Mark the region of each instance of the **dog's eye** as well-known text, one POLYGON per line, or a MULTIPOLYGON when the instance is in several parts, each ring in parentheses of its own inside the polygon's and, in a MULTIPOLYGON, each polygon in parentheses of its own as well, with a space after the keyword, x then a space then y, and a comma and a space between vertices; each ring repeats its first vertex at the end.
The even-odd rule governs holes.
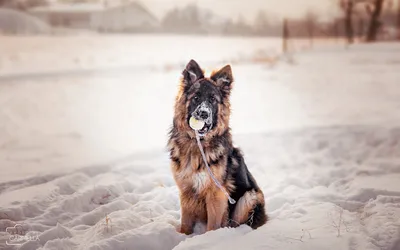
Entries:
POLYGON ((196 96, 192 99, 196 102, 200 101, 199 100, 199 97, 197 96, 196 96))
POLYGON ((210 97, 210 100, 213 104, 216 100, 215 97, 210 97))

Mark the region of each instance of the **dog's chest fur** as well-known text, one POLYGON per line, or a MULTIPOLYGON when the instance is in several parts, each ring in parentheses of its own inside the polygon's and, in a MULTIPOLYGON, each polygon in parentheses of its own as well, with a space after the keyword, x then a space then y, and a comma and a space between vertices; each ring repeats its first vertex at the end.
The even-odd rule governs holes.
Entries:
MULTIPOLYGON (((208 189, 216 187, 207 170, 202 157, 199 150, 196 144, 196 147, 188 147, 186 154, 181 157, 179 166, 175 170, 175 178, 178 182, 179 186, 184 189, 189 189, 193 192, 197 194, 202 194, 208 189)), ((217 179, 221 182, 223 178, 223 174, 225 171, 225 163, 224 159, 220 159, 217 163, 215 160, 217 158, 223 158, 219 155, 223 153, 218 148, 213 150, 206 149, 206 155, 208 163, 210 166, 211 170, 217 179)))
POLYGON ((201 160, 197 155, 193 155, 188 157, 186 164, 180 167, 176 173, 176 177, 184 182, 186 187, 191 185, 192 190, 197 193, 201 193, 209 185, 210 177, 205 168, 204 164, 201 160))
POLYGON ((188 180, 188 183, 191 183, 192 189, 197 193, 201 193, 209 184, 210 178, 208 174, 205 170, 194 171, 189 167, 187 167, 187 168, 179 173, 181 175, 188 180))

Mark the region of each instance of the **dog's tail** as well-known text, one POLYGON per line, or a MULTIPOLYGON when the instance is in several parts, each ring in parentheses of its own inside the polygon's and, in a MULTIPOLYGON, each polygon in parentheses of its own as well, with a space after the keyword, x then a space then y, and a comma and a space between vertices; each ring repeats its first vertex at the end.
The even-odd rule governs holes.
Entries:
POLYGON ((250 213, 249 219, 248 220, 246 224, 253 228, 254 229, 256 229, 261 226, 265 224, 268 220, 268 215, 266 214, 264 204, 259 204, 261 203, 257 204, 256 204, 255 208, 250 213))

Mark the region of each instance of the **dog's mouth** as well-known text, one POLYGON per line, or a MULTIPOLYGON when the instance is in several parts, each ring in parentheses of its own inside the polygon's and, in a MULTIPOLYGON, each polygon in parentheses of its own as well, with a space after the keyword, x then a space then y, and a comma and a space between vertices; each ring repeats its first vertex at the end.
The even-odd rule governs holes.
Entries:
POLYGON ((202 137, 206 135, 206 133, 210 131, 212 127, 213 121, 212 115, 213 113, 211 107, 209 107, 209 105, 204 102, 203 101, 191 114, 191 120, 190 118, 189 121, 189 125, 192 129, 196 130, 198 134, 202 137), (192 120, 193 124, 191 126, 191 121, 192 120), (203 126, 201 127, 198 126, 203 126))
POLYGON ((204 119, 200 117, 199 117, 196 114, 192 115, 188 122, 190 127, 198 133, 200 137, 204 137, 212 128, 212 119, 204 119))
POLYGON ((205 136, 207 132, 211 129, 211 124, 209 124, 205 123, 202 129, 198 130, 197 131, 200 137, 201 135, 201 137, 205 136))

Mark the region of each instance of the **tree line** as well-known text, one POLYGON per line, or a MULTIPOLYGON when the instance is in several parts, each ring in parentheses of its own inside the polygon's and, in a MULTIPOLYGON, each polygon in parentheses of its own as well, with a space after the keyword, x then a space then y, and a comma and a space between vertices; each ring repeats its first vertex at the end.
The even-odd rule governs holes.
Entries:
MULTIPOLYGON (((380 34, 384 34, 388 29, 397 30, 398 38, 400 41, 400 0, 333 0, 342 14, 330 21, 320 21, 320 17, 325 13, 319 13, 310 9, 302 18, 286 20, 286 27, 283 27, 283 20, 268 14, 264 11, 259 11, 253 20, 246 19, 242 16, 229 18, 220 17, 210 10, 202 8, 195 4, 190 4, 183 7, 169 9, 160 21, 160 26, 156 31, 165 33, 198 34, 236 35, 245 36, 282 36, 285 31, 292 37, 307 37, 311 40, 315 37, 345 37, 349 43, 353 43, 356 38, 362 39, 368 42, 374 41, 378 39, 380 34)), ((24 10, 34 7, 48 4, 48 0, 0 0, 0 6, 4 6, 24 10)), ((60 2, 99 2, 99 0, 60 0, 60 2)))
POLYGON ((356 35, 355 28, 355 20, 358 19, 358 35, 364 37, 365 41, 372 42, 376 40, 380 32, 384 32, 385 28, 392 27, 397 30, 398 36, 397 38, 400 40, 400 0, 397 3, 397 11, 394 7, 395 5, 393 0, 339 0, 339 5, 344 15, 344 24, 345 32, 348 43, 353 43, 356 35))

